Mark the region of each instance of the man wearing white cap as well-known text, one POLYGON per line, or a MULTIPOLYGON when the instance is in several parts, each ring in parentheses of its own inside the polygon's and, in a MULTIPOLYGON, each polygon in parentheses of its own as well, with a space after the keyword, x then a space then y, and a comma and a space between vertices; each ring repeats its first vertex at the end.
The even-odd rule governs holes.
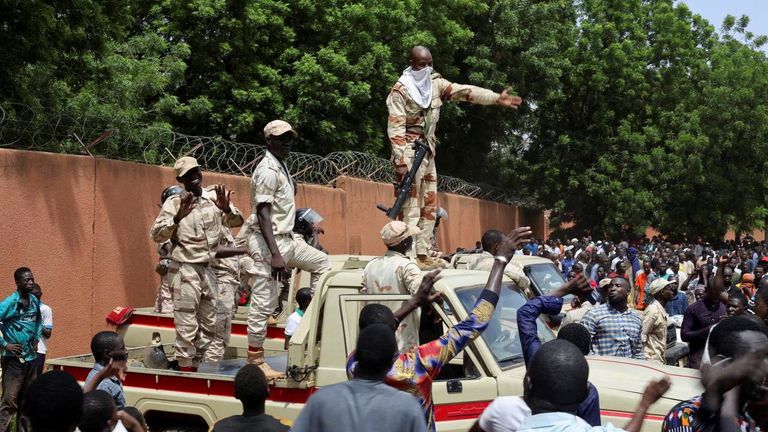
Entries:
POLYGON ((645 310, 643 318, 641 337, 644 352, 647 360, 663 364, 665 364, 665 354, 667 338, 667 329, 668 315, 665 308, 667 302, 671 300, 675 295, 672 285, 676 281, 670 281, 660 278, 653 281, 650 285, 649 292, 652 298, 645 310))
POLYGON ((174 165, 177 180, 183 184, 186 192, 169 198, 163 203, 161 211, 150 230, 153 240, 159 243, 170 239, 173 244, 168 272, 173 298, 174 322, 176 330, 175 353, 182 371, 195 371, 199 362, 204 359, 215 332, 216 302, 218 297, 216 276, 212 267, 217 248, 226 235, 225 227, 237 227, 243 224, 242 214, 230 201, 230 193, 222 184, 203 189, 202 184, 203 177, 197 160, 192 157, 181 157, 174 165))
MULTIPOLYGON (((414 236, 420 233, 419 227, 410 226, 401 221, 391 221, 384 226, 380 233, 382 239, 388 249, 384 256, 375 258, 367 264, 364 270, 362 292, 370 294, 414 294, 418 289, 422 280, 422 273, 417 264, 405 255, 412 248, 414 236)), ((418 309, 403 319, 398 328, 396 334, 399 352, 404 352, 419 344, 418 332, 420 320, 420 315, 418 309)), ((402 301, 381 303, 394 311, 401 307, 402 301)))
POLYGON ((265 126, 264 131, 267 147, 264 156, 255 169, 252 177, 253 213, 257 216, 248 243, 248 250, 254 262, 253 284, 248 317, 248 363, 258 364, 269 380, 285 375, 273 370, 264 360, 263 344, 265 339, 268 319, 276 308, 283 269, 287 266, 310 272, 310 287, 313 292, 321 275, 331 269, 328 256, 310 246, 298 254, 293 233, 296 209, 294 197, 297 188, 284 161, 291 151, 296 132, 286 121, 274 120, 265 126))

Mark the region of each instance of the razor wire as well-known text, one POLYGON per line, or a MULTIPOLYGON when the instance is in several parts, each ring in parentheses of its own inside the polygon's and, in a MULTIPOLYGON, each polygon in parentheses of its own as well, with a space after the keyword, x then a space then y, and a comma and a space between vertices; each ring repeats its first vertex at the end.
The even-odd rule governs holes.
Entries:
MULTIPOLYGON (((220 137, 198 136, 179 133, 166 128, 149 126, 141 127, 97 117, 78 118, 62 113, 53 114, 18 103, 1 103, 0 108, 0 148, 8 148, 83 155, 172 167, 176 159, 183 156, 194 156, 203 168, 209 171, 249 176, 264 154, 264 145, 227 140, 220 137)), ((297 182, 333 186, 339 177, 344 176, 391 184, 395 181, 391 161, 363 152, 345 151, 329 153, 325 156, 292 151, 286 160, 286 164, 297 182)), ((537 206, 528 200, 513 196, 502 189, 483 184, 475 184, 462 179, 441 174, 438 178, 438 191, 532 208, 537 206)))

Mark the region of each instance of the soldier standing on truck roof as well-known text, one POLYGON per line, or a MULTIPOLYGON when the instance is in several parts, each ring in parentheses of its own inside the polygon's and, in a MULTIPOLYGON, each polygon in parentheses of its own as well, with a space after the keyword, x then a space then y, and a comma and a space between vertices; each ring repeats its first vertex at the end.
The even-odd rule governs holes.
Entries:
POLYGON ((182 157, 174 164, 177 180, 184 185, 186 192, 180 196, 173 196, 165 202, 151 229, 153 241, 162 242, 170 239, 174 245, 171 254, 172 262, 169 269, 170 284, 173 295, 174 322, 176 330, 175 352, 181 371, 195 371, 200 361, 204 359, 215 331, 217 288, 216 277, 212 266, 217 248, 226 234, 223 227, 237 227, 243 224, 242 214, 230 201, 231 192, 221 185, 203 189, 202 184, 203 177, 197 160, 192 157, 182 157))
POLYGON ((443 267, 442 263, 428 256, 428 251, 435 224, 437 204, 437 176, 435 162, 436 139, 435 132, 442 104, 449 101, 463 101, 481 105, 498 105, 508 108, 517 109, 522 102, 520 97, 508 94, 508 90, 504 90, 501 94, 476 86, 451 83, 438 74, 433 72, 431 52, 423 46, 417 46, 411 49, 409 66, 392 88, 386 101, 389 113, 388 122, 388 134, 392 149, 391 159, 395 167, 396 178, 399 182, 410 169, 415 152, 412 145, 417 139, 427 139, 431 151, 424 160, 415 176, 410 198, 403 206, 402 211, 403 221, 410 225, 420 227, 421 233, 415 237, 415 250, 419 267, 423 269, 443 267))
MULTIPOLYGON (((173 303, 172 294, 170 288, 170 281, 168 275, 168 271, 171 261, 170 256, 172 248, 172 242, 168 240, 158 244, 157 248, 159 257, 159 260, 155 270, 160 276, 160 287, 159 285, 154 311, 160 313, 173 313, 173 303)), ((183 194, 183 189, 177 185, 172 185, 165 188, 161 195, 161 202, 160 206, 162 209, 162 203, 172 196, 183 194)))
POLYGON ((314 291, 321 274, 330 270, 330 262, 327 255, 311 247, 299 251, 292 233, 295 220, 295 196, 296 186, 284 161, 290 152, 297 133, 286 121, 274 120, 265 126, 264 131, 267 147, 264 156, 255 169, 252 177, 253 213, 257 215, 252 234, 248 239, 248 249, 254 262, 255 271, 248 317, 248 362, 260 366, 269 380, 285 375, 273 370, 264 360, 263 344, 265 339, 268 318, 275 310, 283 268, 287 266, 311 272, 310 288, 314 291))
MULTIPOLYGON (((414 238, 420 231, 418 227, 410 226, 401 221, 391 221, 384 226, 380 233, 381 237, 388 249, 384 256, 375 258, 366 265, 363 275, 362 293, 371 294, 415 294, 422 281, 422 273, 417 264, 405 255, 412 247, 414 238)), ((399 324, 396 334, 399 352, 404 352, 419 344, 419 338, 418 334, 420 319, 420 311, 414 311, 399 324)), ((381 303, 394 311, 399 309, 403 302, 399 301, 381 303)))

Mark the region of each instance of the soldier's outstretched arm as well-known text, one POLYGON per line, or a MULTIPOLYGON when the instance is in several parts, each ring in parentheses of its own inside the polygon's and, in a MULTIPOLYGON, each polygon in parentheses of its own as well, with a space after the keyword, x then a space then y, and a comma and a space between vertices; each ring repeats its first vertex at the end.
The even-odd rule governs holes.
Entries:
POLYGON ((452 83, 443 78, 439 78, 439 87, 441 90, 441 99, 444 101, 459 101, 468 102, 481 105, 497 105, 509 108, 516 109, 521 105, 523 99, 518 96, 509 94, 512 88, 507 88, 500 94, 488 89, 477 86, 471 85, 452 83))

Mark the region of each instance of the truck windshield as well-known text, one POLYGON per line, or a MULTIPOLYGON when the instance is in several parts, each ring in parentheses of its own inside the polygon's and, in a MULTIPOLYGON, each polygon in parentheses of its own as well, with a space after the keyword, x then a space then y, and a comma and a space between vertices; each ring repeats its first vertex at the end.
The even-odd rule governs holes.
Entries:
POLYGON ((561 286, 565 282, 561 274, 553 264, 533 264, 535 265, 526 266, 525 271, 534 284, 540 295, 549 295, 551 291, 561 286))
MULTIPOLYGON (((501 288, 501 295, 489 326, 481 336, 490 349, 497 363, 504 369, 524 362, 517 326, 517 309, 526 303, 526 298, 508 283, 501 288)), ((477 286, 461 288, 455 291, 463 307, 468 313, 470 313, 485 286, 477 286)), ((554 339, 554 335, 540 318, 537 323, 539 337, 543 343, 554 339)))

